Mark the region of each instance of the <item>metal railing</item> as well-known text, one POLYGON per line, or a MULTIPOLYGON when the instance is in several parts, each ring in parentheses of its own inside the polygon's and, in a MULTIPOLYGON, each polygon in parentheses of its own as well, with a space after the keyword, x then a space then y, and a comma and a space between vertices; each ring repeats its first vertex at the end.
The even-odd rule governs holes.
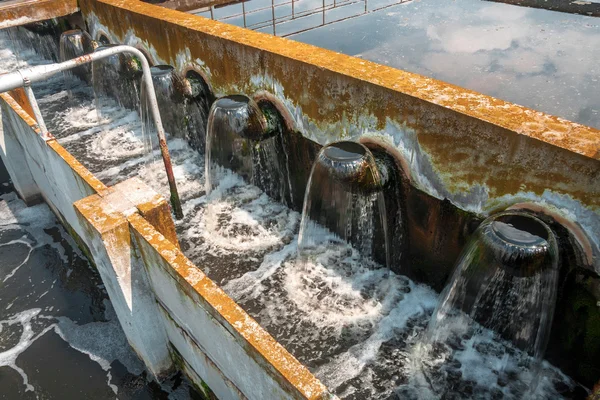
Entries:
POLYGON ((171 198, 170 199, 176 219, 181 219, 183 214, 175 180, 162 122, 152 80, 150 67, 146 58, 142 52, 131 46, 121 45, 101 50, 66 61, 58 63, 35 66, 8 73, 0 76, 0 93, 23 87, 34 114, 35 119, 39 128, 41 135, 45 141, 53 138, 48 132, 36 99, 31 87, 32 83, 43 81, 61 72, 121 53, 131 53, 141 61, 143 75, 143 83, 146 87, 148 96, 149 106, 156 129, 160 148, 169 184, 171 198))
POLYGON ((277 27, 290 22, 302 20, 317 14, 322 14, 322 18, 319 22, 307 27, 278 35, 284 37, 308 31, 335 23, 354 18, 370 13, 411 1, 412 0, 392 0, 390 3, 369 9, 369 0, 328 0, 323 0, 319 6, 308 10, 297 11, 295 6, 303 0, 291 0, 275 3, 275 0, 271 0, 271 5, 250 10, 245 9, 247 1, 219 6, 213 6, 203 9, 192 10, 190 13, 209 17, 214 20, 230 23, 237 25, 234 20, 242 18, 243 23, 239 25, 252 30, 263 30, 272 26, 273 34, 277 35, 277 27), (364 6, 360 11, 348 16, 335 19, 327 20, 327 12, 362 3, 364 6), (215 9, 231 8, 240 4, 243 11, 221 17, 215 17, 215 9), (250 24, 247 23, 248 17, 269 10, 271 11, 271 18, 266 20, 250 24), (291 7, 291 12, 281 16, 276 16, 276 9, 291 7))

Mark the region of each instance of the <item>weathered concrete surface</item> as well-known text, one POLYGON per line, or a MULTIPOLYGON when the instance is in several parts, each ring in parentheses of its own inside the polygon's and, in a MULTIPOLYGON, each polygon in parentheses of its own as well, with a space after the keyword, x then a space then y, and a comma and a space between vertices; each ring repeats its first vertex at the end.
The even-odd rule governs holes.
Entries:
POLYGON ((41 21, 49 20, 49 19, 61 17, 75 13, 79 10, 77 0, 17 0, 0 3, 0 29, 41 21))
POLYGON ((25 198, 25 193, 38 191, 62 222, 77 236, 82 237, 83 230, 76 217, 73 202, 94 194, 107 188, 54 140, 44 141, 39 135, 35 122, 28 113, 24 110, 7 94, 0 94, 0 100, 4 122, 9 121, 9 129, 5 122, 4 131, 11 133, 3 135, 2 152, 8 156, 4 160, 19 194, 25 198), (22 149, 21 158, 16 154, 9 153, 13 149, 22 149), (26 192, 21 192, 20 187, 25 188, 26 192))
POLYGON ((207 9, 214 6, 226 5, 238 3, 240 2, 237 0, 148 0, 144 0, 145 2, 167 8, 182 11, 190 11, 205 8, 207 9))
POLYGON ((3 110, 0 122, 0 157, 8 173, 13 177, 15 189, 21 198, 28 204, 32 204, 41 200, 41 194, 38 187, 31 174, 27 165, 25 151, 17 139, 15 130, 11 126, 13 116, 11 112, 3 110))
POLYGON ((249 316, 211 280, 187 259, 182 253, 151 226, 147 221, 135 213, 128 217, 134 238, 148 271, 153 289, 165 317, 169 340, 190 366, 220 398, 280 399, 324 399, 333 397, 319 381, 249 316))
POLYGON ((138 178, 134 177, 126 180, 115 185, 105 192, 101 193, 102 197, 112 196, 116 199, 120 197, 130 202, 145 219, 166 238, 177 247, 179 248, 179 243, 176 232, 174 222, 171 216, 171 212, 169 204, 162 196, 157 193, 138 178))
POLYGON ((201 72, 216 95, 242 93, 251 96, 260 92, 271 92, 283 103, 294 120, 294 130, 321 144, 345 138, 374 137, 390 144, 404 160, 411 185, 438 199, 447 199, 459 208, 485 216, 519 202, 534 202, 555 210, 582 228, 593 247, 595 271, 600 271, 600 154, 600 131, 552 116, 421 76, 281 38, 274 37, 148 4, 118 0, 81 0, 80 5, 93 37, 104 35, 112 41, 144 48, 156 62, 174 65, 181 74, 192 68, 201 72), (159 36, 154 34, 158 29, 165 34, 159 36))
POLYGON ((112 191, 104 196, 94 195, 75 203, 80 223, 86 230, 84 236, 89 245, 91 255, 99 271, 117 315, 130 343, 147 367, 154 375, 159 377, 169 372, 172 366, 165 330, 160 320, 156 303, 143 265, 143 261, 133 247, 126 215, 138 212, 136 207, 117 191, 112 191))

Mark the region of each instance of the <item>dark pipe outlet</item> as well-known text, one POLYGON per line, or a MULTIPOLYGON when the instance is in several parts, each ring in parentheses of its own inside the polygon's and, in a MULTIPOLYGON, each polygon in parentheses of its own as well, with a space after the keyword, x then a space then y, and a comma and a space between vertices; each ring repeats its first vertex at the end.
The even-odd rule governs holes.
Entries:
MULTIPOLYGON (((121 53, 96 61, 92 62, 92 78, 94 90, 98 104, 97 108, 101 115, 101 102, 103 97, 110 97, 116 100, 120 106, 128 109, 137 111, 140 103, 139 95, 142 72, 139 60, 135 57, 126 53, 121 53)), ((109 44, 97 47, 96 51, 113 47, 119 44, 109 44)))
POLYGON ((209 111, 211 106, 215 100, 215 98, 208 84, 201 74, 193 70, 189 70, 186 74, 184 81, 184 87, 186 110, 187 110, 185 120, 187 131, 186 138, 191 147, 203 154, 205 153, 206 135, 206 130, 209 111))
MULTIPOLYGON (((85 32, 78 29, 66 31, 61 35, 60 40, 59 58, 61 62, 68 60, 94 52, 95 44, 90 35, 86 32, 85 32)), ((74 76, 85 82, 91 82, 91 74, 92 70, 90 64, 86 64, 64 72, 65 79, 65 83, 70 90, 72 83, 70 78, 74 76)))

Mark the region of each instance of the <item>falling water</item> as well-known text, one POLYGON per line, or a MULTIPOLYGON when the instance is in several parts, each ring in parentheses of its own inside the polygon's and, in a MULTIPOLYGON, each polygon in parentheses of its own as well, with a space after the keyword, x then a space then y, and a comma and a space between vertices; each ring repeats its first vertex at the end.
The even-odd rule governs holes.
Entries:
POLYGON ((57 61, 58 51, 58 38, 61 32, 59 24, 55 18, 50 20, 42 21, 15 28, 14 38, 17 39, 15 42, 21 55, 26 59, 28 53, 34 49, 38 55, 47 60, 57 61))
POLYGON ((185 84, 187 85, 185 90, 186 94, 186 105, 187 141, 192 148, 205 155, 206 133, 207 123, 209 110, 214 99, 209 87, 201 76, 194 71, 189 71, 186 77, 185 84))
MULTIPOLYGON (((92 80, 96 101, 96 108, 98 113, 99 119, 110 115, 110 111, 114 111, 114 106, 104 111, 104 107, 113 102, 111 101, 106 101, 108 97, 116 100, 120 108, 126 108, 132 110, 139 110, 140 100, 139 93, 139 89, 142 73, 139 60, 135 57, 125 53, 121 53, 92 62, 92 80)), ((96 52, 105 49, 118 45, 110 44, 97 47, 96 52)))
POLYGON ((57 42, 54 36, 40 28, 43 26, 51 27, 52 20, 41 22, 24 26, 12 27, 1 30, 6 33, 10 41, 10 50, 17 63, 23 66, 27 64, 34 65, 40 63, 47 63, 55 60, 58 53, 57 42), (36 31, 43 31, 39 35, 36 31))
POLYGON ((299 256, 306 262, 322 253, 327 249, 352 244, 364 258, 373 258, 377 245, 374 240, 378 228, 383 232, 384 250, 386 254, 381 259, 388 260, 388 240, 385 228, 387 224, 385 206, 381 192, 382 180, 373 155, 365 146, 355 142, 337 142, 324 147, 320 152, 313 166, 306 193, 299 236, 299 256), (327 232, 323 227, 327 228, 332 232, 327 232))
POLYGON ((222 174, 223 169, 229 169, 241 176, 249 183, 254 183, 258 178, 254 170, 255 161, 253 155, 253 149, 264 136, 267 129, 267 123, 265 118, 258 106, 254 101, 244 96, 236 95, 221 98, 214 102, 208 117, 206 148, 206 191, 209 195, 217 183, 217 176, 222 174))
MULTIPOLYGON (((87 32, 79 30, 70 30, 63 33, 60 38, 60 61, 66 61, 87 54, 94 52, 94 44, 92 39, 87 32)), ((75 77, 85 82, 89 82, 91 77, 91 67, 88 63, 69 70, 64 71, 65 84, 69 93, 76 84, 73 80, 75 77)))
MULTIPOLYGON (((160 111, 164 129, 166 133, 173 137, 181 138, 185 137, 185 112, 182 89, 181 90, 182 83, 175 73, 174 68, 168 65, 157 65, 150 68, 158 106, 160 111)), ((158 148, 157 130, 153 120, 147 90, 143 84, 141 90, 141 109, 142 129, 145 153, 153 155, 155 161, 156 157, 153 150, 158 148)))
MULTIPOLYGON (((428 334, 431 346, 430 351, 438 361, 444 359, 443 366, 434 369, 424 368, 436 392, 443 393, 456 383, 457 374, 464 370, 463 363, 470 363, 470 375, 486 373, 489 388, 503 392, 507 398, 534 392, 539 380, 539 371, 549 336, 556 299, 558 269, 557 264, 557 245, 552 232, 542 221, 528 214, 515 212, 501 214, 488 218, 477 230, 473 239, 462 254, 450 283, 441 296, 441 300, 429 323, 428 334), (478 362, 483 363, 486 368, 473 368, 478 362)), ((463 374, 462 379, 471 379, 463 374)))

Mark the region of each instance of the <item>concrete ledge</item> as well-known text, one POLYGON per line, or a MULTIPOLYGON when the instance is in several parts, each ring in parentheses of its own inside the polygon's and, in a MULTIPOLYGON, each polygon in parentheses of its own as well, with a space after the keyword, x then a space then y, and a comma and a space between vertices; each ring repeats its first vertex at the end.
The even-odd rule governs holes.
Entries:
POLYGON ((90 251, 110 298, 121 325, 131 345, 153 375, 160 377, 170 372, 172 367, 166 336, 142 260, 134 245, 130 232, 127 216, 137 212, 137 208, 117 191, 110 191, 103 197, 96 195, 90 196, 75 203, 79 223, 84 229, 83 237, 89 245, 90 251))
POLYGON ((51 19, 61 17, 72 14, 79 11, 77 0, 11 0, 0 3, 0 29, 32 23, 51 19))
POLYGON ((134 213, 128 219, 150 277, 154 291, 163 311, 171 320, 168 324, 169 339, 186 360, 195 360, 189 363, 211 388, 221 387, 222 393, 232 395, 237 392, 234 387, 247 397, 253 399, 285 398, 292 399, 325 399, 333 397, 318 380, 263 329, 211 280, 187 259, 180 251, 161 235, 144 219, 134 213), (209 380, 214 379, 215 374, 225 376, 231 385, 222 382, 219 386, 209 380), (207 364, 196 358, 199 352, 206 354, 212 364, 207 364), (202 370, 207 368, 212 372, 204 376, 202 370))
MULTIPOLYGON (((356 112, 352 106, 361 104, 359 99, 345 97, 339 100, 334 92, 327 98, 323 97, 333 77, 325 72, 331 72, 401 94, 410 96, 551 144, 593 158, 600 159, 600 131, 436 80, 312 46, 214 21, 145 3, 120 0, 81 0, 82 13, 92 22, 109 29, 115 39, 123 41, 132 33, 141 41, 153 50, 160 60, 174 65, 180 63, 176 58, 178 54, 192 53, 191 59, 198 57, 212 73, 211 82, 216 89, 250 84, 251 71, 258 66, 254 64, 257 51, 262 51, 264 55, 285 57, 289 71, 282 70, 280 65, 272 65, 275 61, 265 59, 262 66, 272 78, 288 86, 292 78, 296 81, 292 97, 310 94, 312 98, 300 100, 303 112, 316 121, 338 121, 345 111, 350 115, 356 112), (234 62, 237 54, 232 44, 243 45, 246 49, 248 59, 246 63, 234 62), (189 35, 187 40, 180 40, 182 34, 193 35, 203 39, 197 44, 189 35), (153 27, 164 30, 167 35, 156 37, 153 27), (223 63, 237 66, 226 72, 222 69, 223 63), (301 67, 305 67, 302 74, 292 75, 292 71, 301 67), (568 137, 564 135, 548 135, 549 132, 569 133, 568 137), (297 78, 304 75, 309 77, 309 81, 297 78), (320 70, 321 77, 315 76, 316 68, 320 70), (211 39, 213 43, 205 43, 206 39, 211 39), (214 58, 221 56, 220 62, 214 58), (201 46, 205 52, 198 51, 201 46)), ((373 98, 362 99, 367 113, 371 112, 379 124, 385 124, 385 119, 398 116, 386 99, 373 104, 373 98)))
POLYGON ((145 2, 167 8, 182 11, 191 11, 201 9, 207 10, 211 7, 223 5, 234 4, 240 2, 239 0, 150 0, 145 2))
MULTIPOLYGON (((158 63, 172 64, 182 76, 191 69, 202 72, 216 96, 240 93, 250 96, 267 92, 275 96, 292 116, 294 130, 320 144, 350 138, 373 137, 387 143, 404 159, 411 185, 437 199, 446 199, 459 208, 485 216, 524 201, 546 204, 559 210, 569 210, 564 216, 580 224, 595 246, 595 254, 600 255, 600 148, 600 131, 595 129, 425 77, 330 51, 145 3, 120 0, 80 0, 81 10, 93 37, 105 36, 113 42, 129 44, 143 49, 158 63)), ((600 257, 593 261, 600 272, 600 257)))
POLYGON ((600 17, 600 4, 588 1, 564 0, 546 0, 542 1, 536 0, 487 0, 490 1, 514 5, 526 7, 545 9, 545 10, 584 15, 587 16, 600 17))

